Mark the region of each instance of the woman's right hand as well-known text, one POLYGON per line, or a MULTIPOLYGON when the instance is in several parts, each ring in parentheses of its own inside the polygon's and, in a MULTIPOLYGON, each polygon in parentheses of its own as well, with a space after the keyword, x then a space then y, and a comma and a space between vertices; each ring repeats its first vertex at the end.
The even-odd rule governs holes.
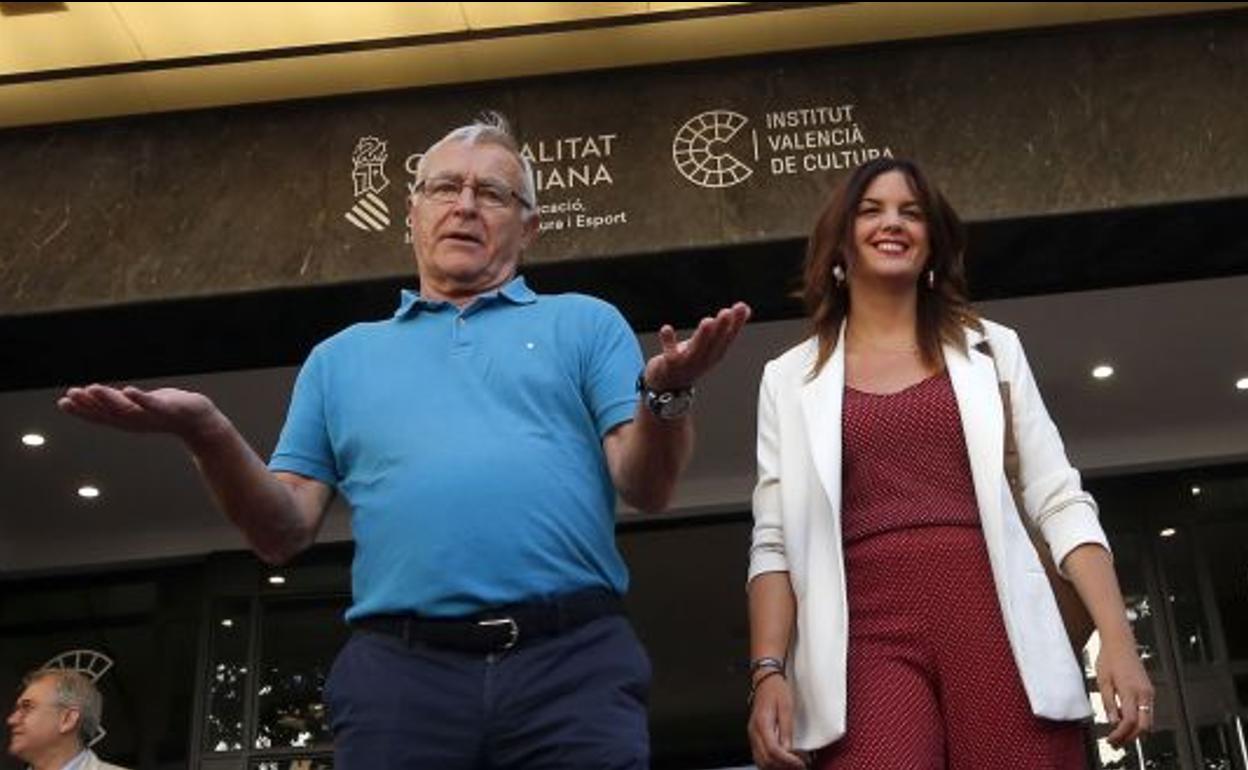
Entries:
POLYGON ((790 686, 783 675, 770 675, 758 682, 755 692, 748 727, 748 732, 754 761, 760 770, 802 770, 807 766, 803 756, 792 751, 793 696, 790 686))

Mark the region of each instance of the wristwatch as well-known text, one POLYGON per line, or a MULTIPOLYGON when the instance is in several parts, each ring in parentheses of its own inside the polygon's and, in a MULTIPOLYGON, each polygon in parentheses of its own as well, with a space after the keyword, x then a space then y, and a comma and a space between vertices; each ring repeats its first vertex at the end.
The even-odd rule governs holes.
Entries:
POLYGON ((646 407, 657 417, 663 420, 676 420, 682 418, 688 413, 694 402, 695 390, 692 386, 667 390, 653 390, 645 383, 643 371, 639 376, 637 382, 637 391, 642 394, 646 407))

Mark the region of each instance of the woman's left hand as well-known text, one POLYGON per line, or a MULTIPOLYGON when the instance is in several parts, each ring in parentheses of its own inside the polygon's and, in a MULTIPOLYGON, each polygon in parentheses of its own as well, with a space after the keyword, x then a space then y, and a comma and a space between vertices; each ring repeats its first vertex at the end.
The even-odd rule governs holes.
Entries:
POLYGON ((1072 580, 1095 622, 1100 635, 1101 647, 1095 665, 1096 675, 1104 709, 1113 728, 1106 739, 1117 748, 1134 740, 1143 732, 1150 730, 1154 722, 1154 691, 1139 657, 1123 599, 1108 550, 1099 543, 1089 542, 1080 545, 1068 552, 1061 565, 1072 580))
POLYGON ((1154 690, 1137 652, 1133 638, 1128 634, 1123 638, 1112 641, 1103 640, 1096 662, 1096 676, 1104 707, 1113 729, 1106 738, 1111 745, 1120 747, 1134 740, 1141 734, 1150 730, 1154 722, 1154 690))

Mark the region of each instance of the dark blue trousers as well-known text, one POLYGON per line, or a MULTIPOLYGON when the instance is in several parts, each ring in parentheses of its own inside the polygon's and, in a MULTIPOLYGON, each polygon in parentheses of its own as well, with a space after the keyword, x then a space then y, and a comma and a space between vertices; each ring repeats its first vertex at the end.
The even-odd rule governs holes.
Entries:
POLYGON ((418 642, 406 645, 396 637, 364 631, 356 631, 335 660, 324 691, 334 738, 336 770, 645 770, 649 764, 647 703, 651 672, 649 660, 626 617, 616 615, 600 618, 563 634, 488 656, 436 649, 418 642))

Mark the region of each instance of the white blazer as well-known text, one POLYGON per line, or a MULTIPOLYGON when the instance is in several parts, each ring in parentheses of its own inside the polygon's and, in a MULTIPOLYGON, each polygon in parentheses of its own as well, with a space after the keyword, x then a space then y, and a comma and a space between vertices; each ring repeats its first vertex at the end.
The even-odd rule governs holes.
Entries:
MULTIPOLYGON (((832 743, 845 733, 848 621, 841 529, 842 402, 844 385, 844 329, 840 341, 817 378, 808 380, 817 352, 817 340, 809 339, 766 364, 760 388, 757 449, 758 479, 753 496, 754 525, 748 578, 767 572, 787 571, 797 602, 796 626, 786 660, 795 700, 794 747, 809 751, 832 743)), ((967 354, 945 345, 944 356, 961 417, 984 535, 1009 642, 1034 714, 1051 720, 1085 719, 1091 712, 1079 663, 1073 655, 1047 578, 1015 507, 1003 468, 1004 419, 993 359, 975 348, 986 335, 967 329, 967 354)), ((985 321, 985 331, 1002 377, 1010 383, 1014 428, 1019 450, 1024 507, 1046 537, 1057 564, 1077 545, 1092 542, 1109 548, 1092 497, 1082 490, 1078 472, 1070 466, 1057 430, 1046 412, 1016 333, 1006 327, 985 321)))

